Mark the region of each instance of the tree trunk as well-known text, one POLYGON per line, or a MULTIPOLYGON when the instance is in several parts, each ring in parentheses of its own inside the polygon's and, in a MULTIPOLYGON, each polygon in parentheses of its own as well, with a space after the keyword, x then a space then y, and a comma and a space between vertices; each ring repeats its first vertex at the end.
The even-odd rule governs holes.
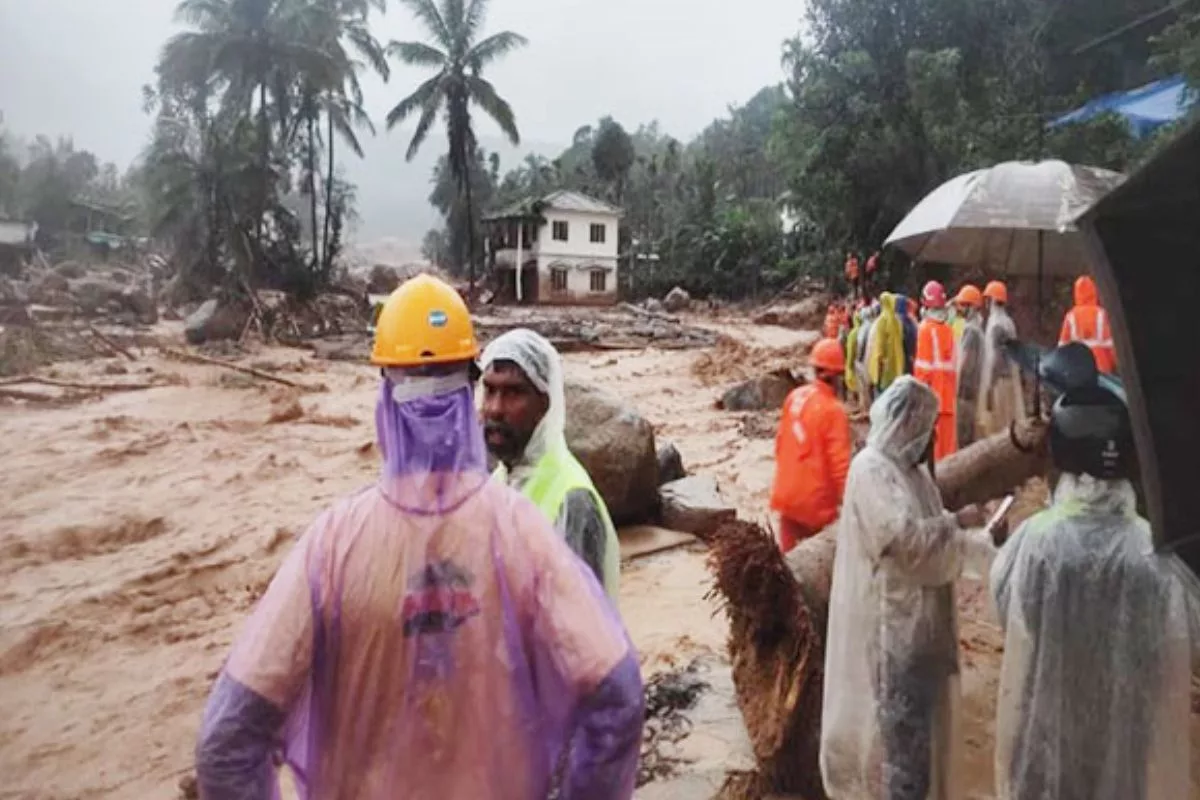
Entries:
POLYGON ((323 224, 322 247, 322 268, 326 275, 330 272, 332 255, 329 251, 330 228, 332 212, 334 171, 335 150, 334 139, 334 122, 331 110, 327 115, 328 158, 327 175, 325 185, 325 214, 323 224))
MULTIPOLYGON (((746 796, 758 797, 771 792, 794 793, 809 800, 825 798, 818 763, 827 616, 836 547, 836 524, 800 544, 784 558, 773 538, 756 525, 739 521, 721 528, 710 541, 709 566, 716 576, 714 593, 720 597, 730 621, 729 646, 737 698, 755 754, 759 774, 746 796)), ((995 498, 1047 471, 1046 428, 1038 423, 1025 422, 1012 433, 997 434, 945 459, 937 468, 937 482, 950 509, 995 498)))
POLYGON ((309 109, 307 124, 308 142, 307 166, 308 170, 308 186, 310 197, 310 208, 311 236, 313 252, 311 262, 312 278, 318 279, 318 268, 320 264, 320 258, 318 234, 318 207, 316 177, 316 111, 315 107, 309 109))
POLYGON ((256 223, 256 243, 261 252, 264 233, 265 216, 267 200, 269 194, 270 126, 268 115, 267 92, 265 77, 259 86, 260 107, 259 112, 260 157, 259 166, 260 170, 259 189, 259 205, 256 223))
MULTIPOLYGON (((474 214, 471 181, 471 162, 464 159, 463 163, 467 165, 465 169, 462 190, 464 198, 466 218, 466 246, 468 266, 468 295, 467 302, 468 308, 472 308, 474 302, 476 273, 475 269, 474 214)), ((474 154, 467 154, 468 158, 474 154)))

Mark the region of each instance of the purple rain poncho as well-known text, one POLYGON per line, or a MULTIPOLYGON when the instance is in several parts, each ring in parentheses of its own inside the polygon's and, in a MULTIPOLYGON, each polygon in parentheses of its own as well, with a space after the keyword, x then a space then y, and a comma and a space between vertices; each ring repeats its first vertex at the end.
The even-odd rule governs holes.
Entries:
POLYGON ((208 701, 196 754, 200 796, 209 800, 263 800, 279 796, 276 765, 286 763, 304 800, 370 800, 374 798, 542 798, 555 791, 564 800, 632 797, 643 717, 642 686, 635 653, 602 588, 533 505, 487 476, 484 444, 465 375, 410 378, 389 370, 377 406, 378 437, 385 461, 379 483, 334 505, 317 519, 285 560, 237 641, 208 701))

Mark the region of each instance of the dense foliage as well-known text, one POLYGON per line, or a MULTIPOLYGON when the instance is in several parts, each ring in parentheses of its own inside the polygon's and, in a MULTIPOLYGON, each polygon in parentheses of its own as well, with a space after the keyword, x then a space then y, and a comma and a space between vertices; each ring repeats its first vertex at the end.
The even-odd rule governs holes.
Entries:
MULTIPOLYGON (((802 275, 834 276, 848 251, 872 252, 911 207, 927 192, 954 174, 1005 160, 1054 157, 1126 171, 1173 131, 1138 142, 1116 116, 1048 130, 1045 122, 1101 93, 1133 87, 1178 70, 1200 85, 1200 12, 1166 9, 1160 0, 812 0, 803 31, 782 44, 783 84, 767 87, 683 145, 649 124, 628 132, 610 117, 578 130, 571 145, 555 159, 530 156, 494 183, 496 204, 570 187, 620 204, 625 208, 621 255, 657 255, 637 269, 634 292, 663 292, 676 282, 697 293, 737 297, 776 289, 802 275)), ((900 280, 905 265, 890 256, 885 262, 900 280)))

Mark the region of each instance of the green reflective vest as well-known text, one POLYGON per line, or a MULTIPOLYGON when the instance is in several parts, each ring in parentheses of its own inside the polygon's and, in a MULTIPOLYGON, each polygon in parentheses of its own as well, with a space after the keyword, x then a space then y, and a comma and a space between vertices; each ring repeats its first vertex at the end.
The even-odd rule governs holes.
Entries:
MULTIPOLYGON (((562 505, 569 491, 582 489, 589 492, 601 514, 605 529, 604 561, 601 567, 604 589, 615 605, 618 597, 620 563, 619 540, 605 504, 585 469, 566 447, 556 448, 551 447, 539 460, 531 476, 520 489, 523 495, 539 508, 552 524, 556 523, 562 505)), ((496 470, 497 477, 504 477, 504 468, 502 464, 496 470)))

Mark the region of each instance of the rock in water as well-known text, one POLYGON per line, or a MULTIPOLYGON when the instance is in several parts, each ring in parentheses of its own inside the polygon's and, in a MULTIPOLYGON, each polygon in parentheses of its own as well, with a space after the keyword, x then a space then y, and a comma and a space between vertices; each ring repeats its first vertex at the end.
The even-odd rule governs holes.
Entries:
POLYGON ((684 478, 687 474, 684 468, 681 455, 673 443, 665 443, 657 450, 658 474, 658 480, 660 485, 684 478))
POLYGON ((397 288, 400 282, 398 274, 394 268, 384 265, 375 265, 370 272, 367 288, 368 294, 375 294, 388 295, 397 288))
POLYGON ((673 313, 685 310, 690 306, 691 300, 690 296, 685 290, 680 287, 676 286, 666 295, 663 301, 663 308, 668 312, 673 313))
POLYGON ((617 397, 590 386, 567 380, 565 387, 566 407, 566 435, 568 446, 587 470, 606 504, 615 524, 620 525, 648 521, 657 511, 658 466, 653 429, 649 422, 617 397))
POLYGON ((799 384, 787 369, 781 369, 763 375, 758 378, 741 383, 726 391, 717 404, 718 408, 730 411, 743 411, 781 408, 789 393, 799 384))
POLYGON ((700 537, 708 537, 724 524, 735 521, 737 517, 736 509, 727 503, 721 496, 715 478, 707 475, 697 475, 683 478, 663 485, 660 490, 661 513, 664 527, 674 530, 692 533, 700 537))
POLYGON ((216 299, 210 299, 204 303, 185 320, 185 337, 189 344, 197 345, 209 341, 234 339, 239 336, 247 320, 247 315, 244 310, 232 305, 225 305, 216 299))

